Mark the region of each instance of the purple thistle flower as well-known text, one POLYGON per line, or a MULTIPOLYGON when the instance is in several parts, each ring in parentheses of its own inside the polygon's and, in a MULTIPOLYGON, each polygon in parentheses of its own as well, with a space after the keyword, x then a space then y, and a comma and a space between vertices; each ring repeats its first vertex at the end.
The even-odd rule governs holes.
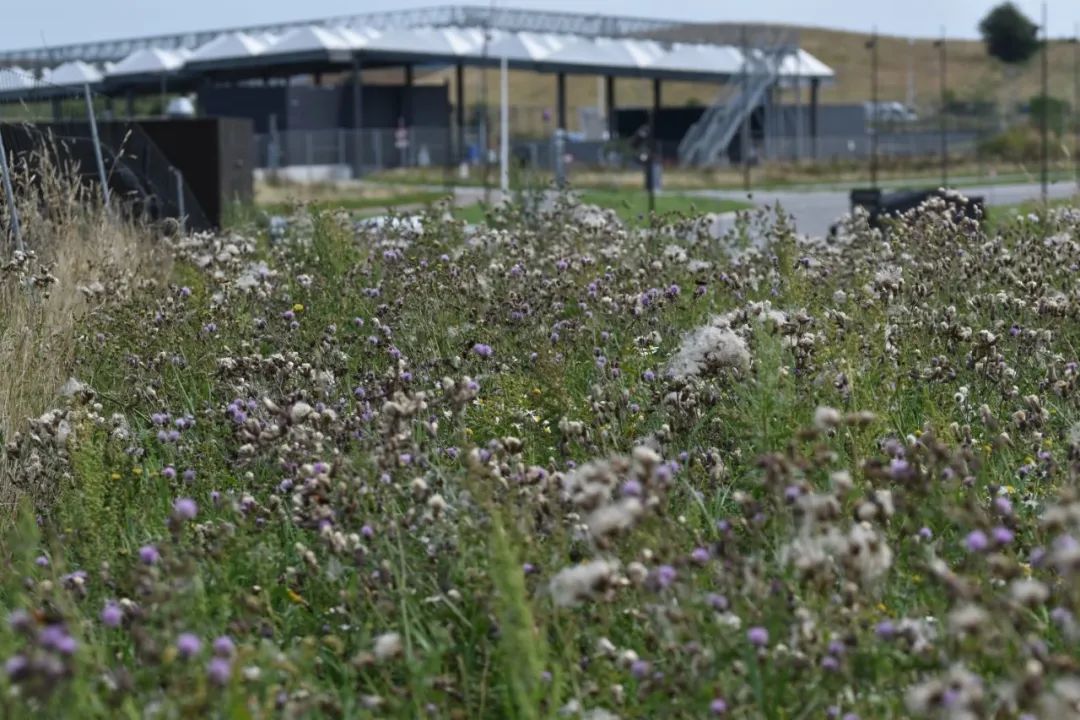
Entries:
POLYGON ((729 606, 729 601, 723 594, 710 593, 707 597, 707 601, 712 608, 717 611, 726 611, 729 606))
POLYGON ((643 490, 640 480, 630 479, 625 481, 620 489, 620 494, 625 497, 641 497, 643 490))
POLYGON ((1003 526, 998 526, 993 529, 992 533, 994 541, 998 545, 1008 545, 1014 540, 1014 533, 1009 529, 1003 526))
POLYGON ((984 552, 989 546, 989 539, 983 530, 974 530, 965 537, 965 547, 970 552, 984 552))
POLYGON ((666 588, 673 584, 677 575, 675 568, 670 565, 665 564, 658 567, 656 571, 656 578, 658 585, 662 588, 666 588))
POLYGON ((695 563, 702 564, 706 563, 710 557, 710 553, 706 548, 698 547, 693 550, 690 557, 695 563))
POLYGON ((214 639, 212 646, 213 652, 216 656, 227 658, 232 657, 235 652, 235 645, 232 639, 226 635, 222 635, 214 639))
POLYGON ((721 698, 714 698, 710 704, 710 712, 714 715, 722 715, 726 713, 728 708, 726 701, 721 698))
POLYGON ((29 668, 29 663, 26 657, 22 655, 14 655, 5 662, 5 672, 10 679, 15 680, 19 678, 29 668))
POLYGON ((896 633, 896 628, 894 623, 890 620, 883 620, 878 623, 875 629, 875 632, 878 637, 882 639, 891 639, 896 633))
POLYGON ((632 662, 630 669, 631 675, 636 679, 640 680, 646 677, 649 673, 651 669, 651 663, 639 659, 632 662))
POLYGON ((160 560, 160 554, 156 547, 152 545, 144 545, 139 550, 139 560, 145 565, 154 565, 160 560))
POLYGON ((31 618, 29 613, 24 609, 19 608, 11 611, 8 616, 8 624, 11 629, 16 631, 28 629, 31 624, 31 618))
POLYGON ((921 539, 929 541, 933 538, 933 532, 929 528, 924 526, 918 532, 918 534, 921 539))
POLYGON ((44 555, 39 555, 35 560, 35 564, 39 567, 47 567, 50 563, 48 557, 44 555))
POLYGON ((184 471, 183 475, 183 479, 186 483, 190 483, 194 481, 196 477, 196 473, 194 469, 189 468, 184 471))
POLYGON ((202 642, 199 637, 191 633, 186 632, 181 634, 177 637, 176 646, 178 651, 181 656, 185 658, 190 658, 199 652, 202 646, 202 642))
POLYGON ((179 498, 174 502, 173 509, 176 516, 183 520, 191 520, 196 517, 198 509, 196 502, 192 499, 188 498, 179 498))
POLYGON ((479 356, 485 358, 491 357, 493 353, 493 348, 489 345, 481 343, 477 343, 472 347, 472 351, 479 356))
POLYGON ((123 610, 114 601, 107 601, 101 613, 100 618, 104 625, 111 628, 116 628, 121 624, 123 617, 123 610))
POLYGON ((65 655, 70 655, 75 652, 77 645, 76 641, 71 637, 63 626, 56 624, 46 626, 38 633, 38 641, 43 647, 54 650, 65 655))
POLYGON ((208 664, 208 676, 211 682, 222 687, 230 681, 232 670, 231 661, 223 657, 213 657, 208 664))
POLYGON ((747 638, 750 643, 757 647, 763 647, 768 644, 769 638, 768 632, 764 627, 758 626, 750 628, 747 632, 747 638))
POLYGON ((172 481, 176 476, 176 471, 174 467, 170 466, 166 466, 162 471, 162 476, 166 479, 172 481))
POLYGON ((900 457, 894 457, 890 462, 889 472, 891 477, 897 479, 906 476, 910 470, 910 466, 907 461, 900 457))
POLYGON ((821 665, 824 670, 832 672, 839 670, 840 664, 839 660, 834 655, 827 655, 821 660, 821 665))

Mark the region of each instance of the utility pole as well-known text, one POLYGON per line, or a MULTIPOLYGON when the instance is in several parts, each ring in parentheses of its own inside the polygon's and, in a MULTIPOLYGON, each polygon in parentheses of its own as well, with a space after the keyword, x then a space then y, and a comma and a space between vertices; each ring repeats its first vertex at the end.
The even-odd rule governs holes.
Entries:
POLYGON ((1048 124, 1049 108, 1048 85, 1048 58, 1049 46, 1047 8, 1045 0, 1042 4, 1042 21, 1043 39, 1041 71, 1041 89, 1042 109, 1040 126, 1041 138, 1041 198, 1044 208, 1048 200, 1048 124))
POLYGON ((865 45, 871 52, 871 113, 870 118, 871 124, 870 133, 871 139, 870 162, 871 185, 875 190, 878 186, 878 121, 878 37, 875 25, 871 39, 865 45))
POLYGON ((942 26, 941 39, 934 44, 939 48, 940 86, 940 132, 942 187, 946 188, 948 184, 948 151, 947 104, 947 55, 945 30, 942 26))

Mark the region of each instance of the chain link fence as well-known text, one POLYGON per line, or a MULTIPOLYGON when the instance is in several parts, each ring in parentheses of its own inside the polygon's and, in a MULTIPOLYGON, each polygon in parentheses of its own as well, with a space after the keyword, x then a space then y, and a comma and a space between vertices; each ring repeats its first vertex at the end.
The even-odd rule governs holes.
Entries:
POLYGON ((4 194, 0 195, 0 235, 10 237, 16 250, 24 247, 18 210, 23 203, 40 201, 33 185, 40 180, 40 168, 47 164, 82 185, 87 202, 102 202, 108 209, 126 213, 143 220, 155 221, 169 217, 178 219, 182 229, 187 222, 204 228, 208 224, 205 213, 181 174, 137 123, 112 121, 112 99, 90 90, 90 82, 55 84, 18 68, 0 69, 0 172, 4 194))

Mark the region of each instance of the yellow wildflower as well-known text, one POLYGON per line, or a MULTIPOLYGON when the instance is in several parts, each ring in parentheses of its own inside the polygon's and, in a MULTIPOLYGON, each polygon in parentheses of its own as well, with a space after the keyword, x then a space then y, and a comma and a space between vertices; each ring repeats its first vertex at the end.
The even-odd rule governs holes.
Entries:
POLYGON ((292 308, 295 313, 301 313, 305 311, 305 306, 301 303, 295 303, 292 308))

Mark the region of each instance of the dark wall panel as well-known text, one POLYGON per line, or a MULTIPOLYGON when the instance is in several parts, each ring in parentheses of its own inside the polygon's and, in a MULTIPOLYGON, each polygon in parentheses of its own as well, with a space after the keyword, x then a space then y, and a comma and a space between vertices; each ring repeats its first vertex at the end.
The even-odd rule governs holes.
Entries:
MULTIPOLYGON (((321 130, 353 127, 354 108, 352 83, 338 86, 318 87, 296 85, 286 86, 246 87, 214 86, 199 90, 199 102, 202 113, 211 117, 241 117, 253 120, 255 133, 270 133, 270 114, 277 115, 277 130, 321 130)), ((404 110, 404 86, 364 85, 362 94, 363 128, 396 128, 404 110)), ((412 88, 413 127, 448 127, 451 108, 447 86, 416 86, 412 88)))

